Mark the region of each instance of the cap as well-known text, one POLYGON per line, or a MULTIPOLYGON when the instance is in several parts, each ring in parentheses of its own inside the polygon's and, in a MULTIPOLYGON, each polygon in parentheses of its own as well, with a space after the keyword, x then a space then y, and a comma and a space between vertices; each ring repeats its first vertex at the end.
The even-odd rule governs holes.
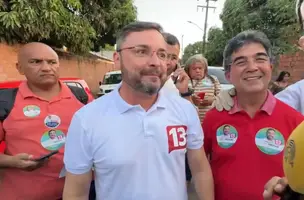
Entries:
POLYGON ((283 163, 284 172, 290 186, 292 190, 301 194, 304 194, 304 172, 303 174, 304 168, 304 122, 302 122, 291 134, 287 141, 284 152, 283 163))

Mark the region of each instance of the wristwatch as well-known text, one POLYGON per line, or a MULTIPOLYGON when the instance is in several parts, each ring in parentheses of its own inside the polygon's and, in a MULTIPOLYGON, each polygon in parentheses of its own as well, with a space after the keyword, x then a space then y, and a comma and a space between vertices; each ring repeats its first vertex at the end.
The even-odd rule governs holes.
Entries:
POLYGON ((193 94, 193 90, 189 89, 188 88, 188 92, 184 93, 180 93, 181 97, 188 97, 192 95, 193 94))

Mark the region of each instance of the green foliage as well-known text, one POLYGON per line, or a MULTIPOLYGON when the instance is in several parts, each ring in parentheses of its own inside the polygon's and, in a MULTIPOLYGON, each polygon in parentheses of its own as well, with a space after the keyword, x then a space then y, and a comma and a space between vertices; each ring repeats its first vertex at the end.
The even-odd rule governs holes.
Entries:
POLYGON ((208 60, 208 64, 212 66, 221 66, 222 64, 223 56, 223 50, 227 41, 226 37, 224 34, 222 29, 214 27, 213 27, 209 29, 208 36, 208 44, 207 48, 206 57, 208 60))
POLYGON ((106 44, 114 45, 116 41, 116 35, 117 31, 127 24, 136 20, 137 12, 136 8, 133 4, 133 0, 96 0, 92 1, 84 0, 80 0, 81 4, 83 5, 83 9, 82 13, 88 19, 90 23, 96 31, 97 33, 96 37, 94 41, 94 50, 97 51, 106 44))
POLYGON ((203 52, 202 48, 203 44, 203 43, 204 42, 200 41, 193 44, 190 44, 185 47, 182 59, 182 63, 185 63, 188 59, 189 58, 194 55, 197 54, 199 54, 203 52))
POLYGON ((221 58, 225 45, 229 39, 233 37, 237 34, 245 30, 259 30, 265 33, 271 41, 273 47, 273 51, 275 55, 290 53, 297 51, 296 45, 300 30, 300 27, 297 22, 295 12, 295 0, 225 0, 224 8, 220 17, 223 23, 223 27, 222 31, 219 29, 209 29, 208 42, 209 43, 206 55, 210 63, 214 65, 221 63, 221 58))
POLYGON ((97 46, 104 46, 106 42, 112 44, 114 35, 112 33, 125 24, 135 20, 136 16, 136 11, 132 4, 132 0, 125 1, 115 0, 94 0, 17 0, 0 0, 0 40, 10 43, 21 43, 33 41, 41 41, 58 47, 67 46, 69 51, 83 53, 87 52, 97 46), (102 37, 108 34, 108 37, 102 37), (113 22, 110 22, 111 17, 113 22))

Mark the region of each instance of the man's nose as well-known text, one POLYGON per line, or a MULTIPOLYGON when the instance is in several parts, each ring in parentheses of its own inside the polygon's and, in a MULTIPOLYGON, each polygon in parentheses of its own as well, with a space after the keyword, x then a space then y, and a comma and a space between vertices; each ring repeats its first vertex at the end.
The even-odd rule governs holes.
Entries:
POLYGON ((258 66, 259 64, 253 59, 254 60, 249 60, 248 63, 247 67, 248 71, 254 71, 258 70, 258 66))

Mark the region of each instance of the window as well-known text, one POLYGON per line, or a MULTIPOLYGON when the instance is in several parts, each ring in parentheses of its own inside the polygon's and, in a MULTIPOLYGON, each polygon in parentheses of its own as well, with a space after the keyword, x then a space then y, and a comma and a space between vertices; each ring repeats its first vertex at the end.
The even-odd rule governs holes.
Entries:
POLYGON ((122 78, 121 74, 108 74, 104 76, 104 79, 103 84, 107 85, 110 84, 119 84, 121 82, 122 78))

